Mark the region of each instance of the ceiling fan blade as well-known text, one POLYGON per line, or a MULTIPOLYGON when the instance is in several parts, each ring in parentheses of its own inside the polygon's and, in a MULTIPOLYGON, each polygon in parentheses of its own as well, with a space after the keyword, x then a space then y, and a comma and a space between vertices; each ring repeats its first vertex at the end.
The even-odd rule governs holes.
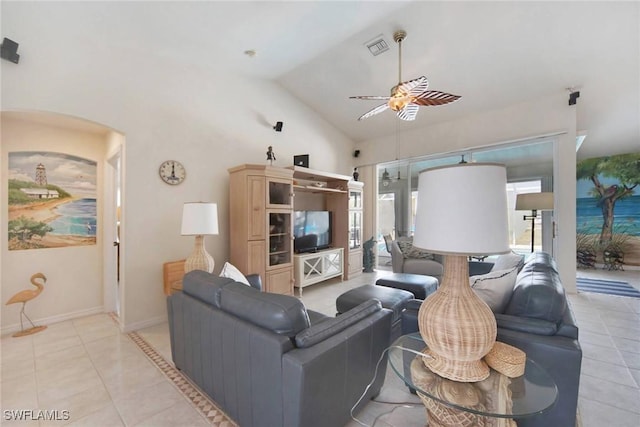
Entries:
POLYGON ((350 96, 349 99, 353 99, 372 100, 388 100, 391 98, 387 96, 350 96))
POLYGON ((423 92, 427 91, 429 84, 428 79, 424 76, 419 77, 419 78, 400 83, 397 87, 396 92, 401 91, 412 96, 416 96, 423 92))
POLYGON ((362 116, 358 118, 359 121, 370 117, 380 113, 388 109, 389 107, 387 103, 385 103, 376 107, 364 114, 362 116))
POLYGON ((403 108, 397 112, 398 117, 403 120, 407 121, 411 121, 415 120, 416 117, 419 110, 419 106, 415 104, 411 103, 409 104, 408 104, 403 108))
POLYGON ((415 104, 423 106, 435 106, 447 104, 455 101, 461 98, 461 96, 451 94, 438 91, 426 91, 417 95, 416 95, 413 101, 415 104))

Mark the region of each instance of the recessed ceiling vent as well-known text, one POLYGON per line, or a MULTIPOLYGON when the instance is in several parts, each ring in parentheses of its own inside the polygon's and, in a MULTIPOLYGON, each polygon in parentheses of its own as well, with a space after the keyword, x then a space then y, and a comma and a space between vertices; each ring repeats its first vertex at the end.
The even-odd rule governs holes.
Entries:
POLYGON ((366 46, 374 57, 388 50, 389 50, 389 45, 383 38, 382 33, 373 39, 365 43, 366 46))

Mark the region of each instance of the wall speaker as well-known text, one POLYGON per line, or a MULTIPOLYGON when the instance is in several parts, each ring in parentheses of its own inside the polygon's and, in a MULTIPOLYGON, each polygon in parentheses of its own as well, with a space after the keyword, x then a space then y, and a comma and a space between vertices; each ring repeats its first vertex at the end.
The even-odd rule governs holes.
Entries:
POLYGON ((575 91, 575 92, 570 93, 569 98, 568 105, 574 105, 577 103, 577 99, 580 95, 580 93, 579 91, 575 91))
POLYGON ((355 158, 359 157, 360 153, 360 150, 355 150, 353 154, 353 155, 355 158))
POLYGON ((282 121, 278 121, 274 127, 273 125, 273 129, 277 132, 281 132, 283 127, 283 123, 282 121))
POLYGON ((20 55, 17 54, 17 51, 19 44, 7 38, 4 38, 3 42, 0 49, 0 58, 5 59, 17 64, 19 61, 20 55))

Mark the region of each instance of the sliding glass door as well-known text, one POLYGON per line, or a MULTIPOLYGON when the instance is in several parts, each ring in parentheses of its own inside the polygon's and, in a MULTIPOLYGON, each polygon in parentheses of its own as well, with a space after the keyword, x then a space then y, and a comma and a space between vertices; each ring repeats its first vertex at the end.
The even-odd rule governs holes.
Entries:
MULTIPOLYGON (((378 165, 378 242, 384 243, 382 236, 389 233, 395 238, 405 236, 412 236, 415 228, 418 174, 423 170, 435 167, 456 164, 462 162, 489 162, 505 164, 507 169, 509 212, 509 226, 510 244, 513 250, 523 253, 529 253, 531 245, 531 220, 526 221, 522 218, 532 212, 515 211, 515 196, 520 193, 547 191, 552 191, 553 173, 553 140, 546 139, 522 143, 511 144, 424 158, 417 158, 387 163, 378 165)), ((534 249, 552 252, 550 239, 551 233, 544 227, 551 228, 551 212, 545 212, 533 222, 535 236, 534 249)), ((379 254, 386 253, 382 246, 379 254)))

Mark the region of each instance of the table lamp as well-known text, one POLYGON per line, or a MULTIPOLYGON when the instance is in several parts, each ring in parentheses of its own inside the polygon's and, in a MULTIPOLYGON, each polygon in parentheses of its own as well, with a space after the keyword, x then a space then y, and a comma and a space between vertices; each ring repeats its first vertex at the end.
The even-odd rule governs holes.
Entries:
POLYGON ((496 339, 497 329, 495 317, 488 305, 478 297, 469 285, 469 270, 467 257, 504 253, 509 252, 506 185, 506 169, 504 165, 489 163, 465 163, 425 170, 419 174, 418 189, 418 201, 413 245, 431 252, 444 255, 444 270, 439 288, 422 303, 418 316, 419 331, 427 346, 429 357, 423 357, 423 363, 432 371, 443 377, 459 382, 475 382, 487 378, 490 372, 488 366, 482 359, 491 349, 496 339))
POLYGON ((213 203, 195 202, 184 203, 183 211, 181 233, 183 235, 195 235, 195 245, 193 251, 186 260, 185 265, 185 273, 194 270, 203 270, 212 273, 214 268, 214 261, 211 255, 205 250, 204 239, 205 235, 218 235, 218 227, 217 204, 213 203))
POLYGON ((539 193, 528 193, 518 194, 516 198, 516 205, 515 210, 521 211, 524 210, 531 210, 533 215, 524 215, 523 220, 531 220, 531 252, 534 252, 535 219, 536 219, 538 210, 553 210, 554 207, 553 192, 541 192, 539 193))

